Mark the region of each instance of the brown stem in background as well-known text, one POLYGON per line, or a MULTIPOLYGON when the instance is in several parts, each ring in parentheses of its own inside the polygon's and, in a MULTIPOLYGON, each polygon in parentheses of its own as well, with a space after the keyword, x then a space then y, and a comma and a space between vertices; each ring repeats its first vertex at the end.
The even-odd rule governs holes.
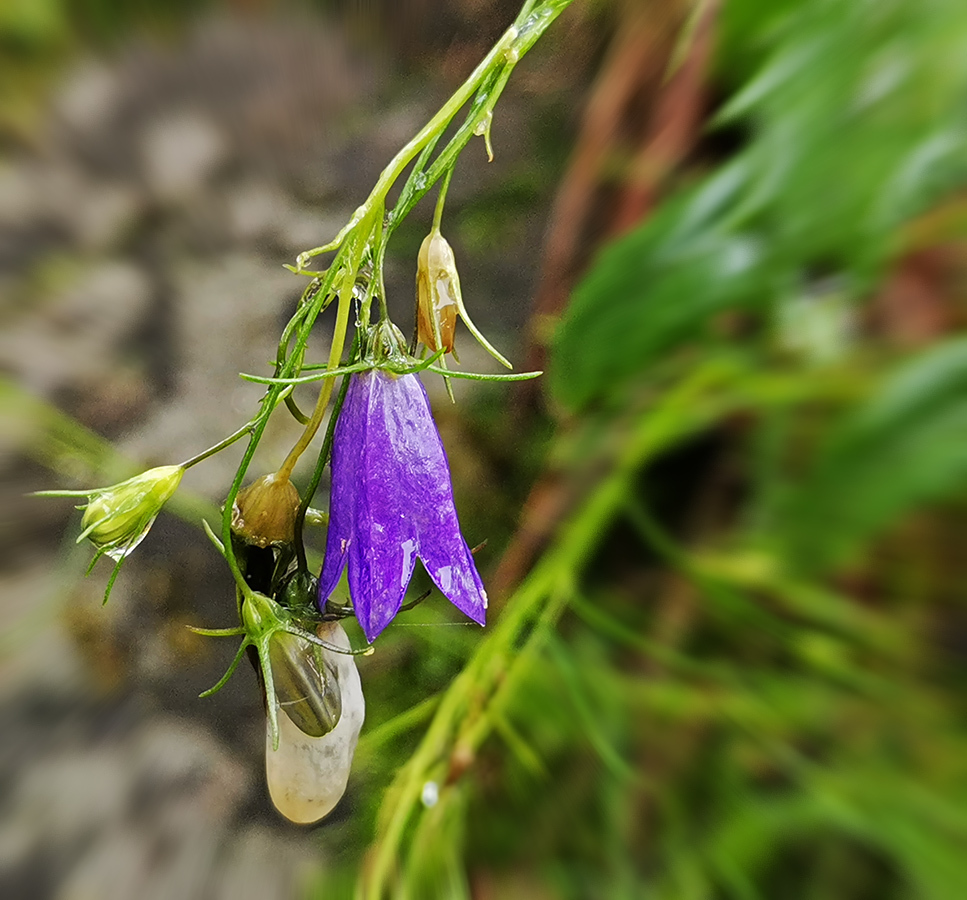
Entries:
MULTIPOLYGON (((682 61, 667 81, 663 81, 685 18, 679 5, 627 3, 601 72, 591 92, 574 153, 552 207, 531 321, 526 369, 544 368, 549 324, 561 316, 574 283, 596 243, 588 239, 594 219, 605 216, 600 234, 614 234, 628 229, 649 212, 666 181, 695 146, 702 124, 705 105, 705 78, 712 49, 718 0, 711 0, 702 11, 682 61), (616 203, 609 188, 609 165, 620 158, 619 147, 631 134, 638 151, 631 159, 616 203), (642 102, 651 113, 640 117, 642 102)), ((546 471, 533 487, 523 507, 521 523, 504 554, 491 581, 493 595, 501 597, 519 582, 579 494, 578 487, 559 470, 546 471)), ((522 383, 515 398, 519 415, 538 403, 537 382, 522 383)))
POLYGON ((628 3, 625 7, 602 70, 595 83, 584 114, 574 153, 552 206, 544 247, 542 264, 533 309, 527 367, 541 367, 544 359, 543 321, 558 315, 563 308, 578 270, 586 261, 585 234, 608 161, 613 155, 623 121, 633 98, 649 86, 655 87, 670 53, 670 28, 659 26, 651 6, 628 3))
POLYGON ((623 233, 639 222, 651 209, 668 178, 694 149, 703 122, 706 103, 705 87, 707 70, 714 42, 714 26, 719 4, 713 0, 701 12, 686 55, 682 63, 663 86, 639 151, 629 168, 628 177, 610 225, 611 235, 623 233))

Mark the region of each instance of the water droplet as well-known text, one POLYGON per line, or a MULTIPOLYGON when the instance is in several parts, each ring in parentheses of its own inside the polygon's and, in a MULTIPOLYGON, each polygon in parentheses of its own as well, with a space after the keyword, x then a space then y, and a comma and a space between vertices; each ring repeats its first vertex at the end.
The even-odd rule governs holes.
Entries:
POLYGON ((435 806, 439 799, 439 785, 434 781, 429 781, 424 784, 421 795, 421 801, 426 808, 431 808, 435 806))

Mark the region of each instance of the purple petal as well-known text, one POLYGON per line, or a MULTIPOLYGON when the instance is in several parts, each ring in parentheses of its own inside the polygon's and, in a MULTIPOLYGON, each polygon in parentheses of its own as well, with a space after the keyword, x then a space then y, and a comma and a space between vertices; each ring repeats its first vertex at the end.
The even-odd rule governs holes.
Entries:
POLYGON ((432 415, 424 387, 415 374, 399 377, 390 389, 394 397, 393 409, 397 411, 396 445, 402 465, 398 480, 407 482, 408 509, 415 521, 419 543, 419 555, 435 584, 461 611, 480 624, 484 624, 487 597, 468 547, 461 534, 453 497, 448 461, 432 415))
POLYGON ((377 370, 356 376, 366 388, 365 430, 361 466, 355 477, 359 482, 353 530, 355 541, 350 548, 349 565, 350 590, 358 619, 370 643, 398 613, 414 569, 418 551, 418 540, 414 520, 408 510, 412 502, 405 476, 405 460, 400 457, 395 439, 400 414, 406 415, 397 405, 397 397, 389 388, 394 378, 377 370))
POLYGON ((487 595, 468 547, 459 532, 440 533, 438 538, 431 538, 421 529, 421 558, 427 571, 438 588, 459 610, 479 624, 484 625, 486 621, 487 595))
POLYGON ((325 560, 320 578, 320 602, 324 602, 335 587, 348 559, 350 592, 357 617, 370 643, 398 613, 418 555, 441 591, 466 615, 483 625, 488 600, 470 552, 462 536, 454 504, 447 460, 422 384, 415 375, 395 376, 376 369, 352 377, 334 435, 330 521, 325 560))
POLYGON ((353 525, 356 518, 357 491, 359 484, 358 473, 362 471, 362 453, 364 444, 366 396, 365 386, 352 377, 334 432, 331 467, 330 519, 327 531, 324 561, 319 584, 319 601, 321 606, 327 601, 337 584, 345 567, 349 548, 353 542, 353 525))

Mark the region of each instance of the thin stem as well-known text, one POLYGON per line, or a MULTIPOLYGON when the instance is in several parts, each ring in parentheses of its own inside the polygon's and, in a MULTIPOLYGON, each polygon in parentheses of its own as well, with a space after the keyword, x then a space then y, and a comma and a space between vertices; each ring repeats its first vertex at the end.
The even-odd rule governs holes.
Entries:
POLYGON ((446 171, 439 193, 434 213, 432 229, 439 232, 447 193, 453 173, 453 166, 446 171))
MULTIPOLYGON (((295 445, 278 471, 280 478, 289 479, 296 463, 311 442, 321 423, 332 391, 333 383, 332 378, 323 382, 315 407, 302 435, 295 445)), ((351 309, 351 287, 349 292, 341 292, 337 312, 337 317, 328 364, 333 368, 337 368, 341 357, 351 309)))
MULTIPOLYGON (((323 442, 312 477, 304 492, 294 526, 294 540, 300 569, 304 571, 308 569, 303 538, 305 518, 331 453, 334 436, 335 427, 349 387, 350 378, 347 374, 344 378, 334 404, 323 442)), ((359 344, 358 330, 354 337, 350 353, 350 359, 358 352, 359 344)))
MULTIPOLYGON (((373 294, 377 295, 381 320, 389 320, 389 315, 383 273, 388 232, 382 220, 376 230, 377 235, 373 250, 373 274, 366 302, 366 322, 368 326, 369 302, 373 294)), ((381 213, 380 220, 385 219, 381 213)))
POLYGON ((245 651, 251 642, 246 637, 241 643, 229 667, 217 683, 199 695, 200 699, 207 698, 218 692, 230 679, 236 670, 240 662, 245 651))
POLYGON ((449 370, 435 365, 424 366, 425 370, 442 376, 446 378, 454 378, 479 381, 521 381, 533 379, 542 375, 544 371, 536 371, 508 374, 491 374, 473 373, 449 370))
POLYGON ((181 464, 181 469, 187 469, 214 455, 234 443, 246 434, 250 433, 252 428, 251 420, 235 432, 218 443, 181 464))
MULTIPOLYGON (((343 274, 343 282, 339 290, 337 314, 327 367, 331 369, 338 368, 342 357, 352 304, 352 299, 356 273, 372 228, 372 219, 364 223, 359 235, 352 244, 349 253, 350 257, 349 264, 343 274)), ((315 408, 303 433, 277 472, 280 477, 286 479, 290 478, 295 465, 314 437, 322 421, 333 387, 333 380, 325 381, 320 391, 315 408)))
MULTIPOLYGON (((381 174, 373 190, 367 199, 355 212, 349 222, 329 244, 301 253, 297 259, 297 266, 301 271, 307 261, 318 255, 336 249, 348 235, 384 201, 389 190, 409 163, 419 154, 430 140, 436 139, 463 105, 468 101, 491 70, 512 48, 520 35, 519 28, 511 26, 461 86, 429 121, 397 154, 381 174)), ((563 0, 566 6, 572 0, 563 0)))
MULTIPOLYGON (((222 518, 222 544, 226 561, 235 579, 239 594, 239 604, 242 597, 250 596, 252 592, 244 578, 232 545, 232 516, 234 504, 269 418, 286 387, 274 385, 267 390, 261 402, 261 408, 251 427, 251 436, 224 504, 222 518)), ((326 300, 340 263, 347 251, 343 247, 333 263, 333 267, 327 273, 304 318, 293 354, 282 368, 281 375, 289 375, 295 370, 295 360, 305 347, 312 327, 326 300)))
MULTIPOLYGON (((260 384, 290 386, 299 385, 327 379, 331 379, 372 368, 371 364, 362 362, 331 369, 326 365, 309 365, 301 367, 301 371, 317 373, 290 378, 277 378, 265 376, 257 376, 243 373, 239 376, 244 380, 260 384)), ((86 495, 90 492, 78 492, 78 495, 86 495)))

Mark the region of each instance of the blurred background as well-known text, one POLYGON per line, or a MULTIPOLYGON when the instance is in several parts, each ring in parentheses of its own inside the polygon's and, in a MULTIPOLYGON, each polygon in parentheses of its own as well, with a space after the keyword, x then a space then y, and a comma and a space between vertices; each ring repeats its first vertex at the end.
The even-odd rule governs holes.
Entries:
MULTIPOLYGON (((270 898, 347 896, 381 858, 392 859, 391 896, 418 898, 661 898, 665 900, 955 900, 967 896, 967 544, 967 5, 958 0, 576 0, 515 72, 495 114, 493 164, 476 141, 461 156, 444 217, 470 313, 518 368, 545 368, 545 378, 512 387, 459 383, 456 405, 429 381, 465 527, 493 601, 487 630, 465 625, 438 595, 396 621, 359 665, 369 708, 347 796, 320 827, 298 829, 275 814, 264 787, 264 720, 254 672, 244 667, 216 697, 196 699, 226 669, 236 647, 189 633, 184 625, 229 626, 235 613, 231 580, 198 524, 215 518, 239 457, 236 447, 193 469, 101 607, 107 562, 83 578, 91 550, 73 545, 79 517, 68 500, 36 500, 27 491, 105 485, 149 466, 179 462, 230 433, 252 414, 261 392, 236 374, 264 371, 304 283, 281 265, 335 235, 391 158, 468 74, 518 11, 510 0, 359 2, 4 0, 0 5, 0 648, 0 896, 15 898, 270 898), (438 702, 462 693, 437 782, 395 840, 386 833, 438 702)), ((395 321, 410 328, 417 252, 433 212, 424 202, 389 244, 388 288, 395 321)), ((278 465, 301 429, 278 414, 255 460, 263 472, 278 465)), ((466 334, 457 338, 465 369, 486 366, 466 334)))

